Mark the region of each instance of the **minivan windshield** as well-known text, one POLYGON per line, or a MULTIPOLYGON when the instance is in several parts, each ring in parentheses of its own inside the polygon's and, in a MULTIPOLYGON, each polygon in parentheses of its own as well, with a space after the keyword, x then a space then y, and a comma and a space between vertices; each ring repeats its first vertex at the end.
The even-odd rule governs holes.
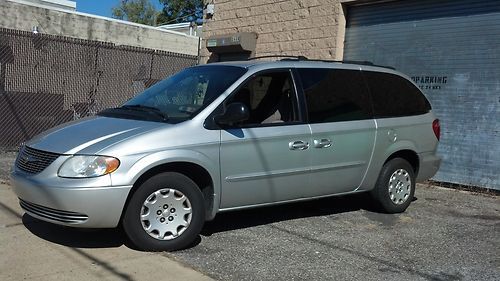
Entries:
POLYGON ((231 85, 246 72, 245 68, 233 66, 211 65, 203 65, 205 66, 190 67, 154 85, 135 97, 126 102, 123 106, 102 111, 97 115, 112 117, 144 120, 171 123, 178 123, 190 119, 219 96, 231 85))

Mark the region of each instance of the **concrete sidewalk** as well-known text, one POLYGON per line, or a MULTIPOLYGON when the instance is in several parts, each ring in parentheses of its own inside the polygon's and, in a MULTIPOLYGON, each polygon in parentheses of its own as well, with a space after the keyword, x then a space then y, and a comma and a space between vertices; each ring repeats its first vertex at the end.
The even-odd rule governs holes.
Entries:
POLYGON ((10 186, 0 183, 0 280, 102 280, 214 280, 209 277, 174 260, 169 253, 151 253, 135 251, 124 245, 124 239, 121 232, 117 230, 82 230, 57 226, 40 221, 23 214, 17 199, 10 186))

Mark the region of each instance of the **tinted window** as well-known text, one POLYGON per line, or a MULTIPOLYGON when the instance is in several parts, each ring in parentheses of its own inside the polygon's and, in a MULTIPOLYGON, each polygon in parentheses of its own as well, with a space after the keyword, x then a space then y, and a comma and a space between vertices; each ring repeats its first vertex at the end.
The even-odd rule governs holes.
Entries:
POLYGON ((376 118, 392 117, 425 114, 430 111, 430 104, 417 87, 416 87, 409 81, 399 76, 393 74, 365 71, 363 72, 370 89, 374 106, 374 114, 376 118))
POLYGON ((360 71, 352 70, 320 69, 298 69, 306 98, 309 121, 311 123, 333 122, 340 121, 361 120, 371 118, 371 109, 370 98, 362 77, 360 71))
POLYGON ((249 80, 244 84, 229 98, 226 104, 237 102, 244 103, 248 108, 250 112, 250 118, 241 124, 245 127, 258 126, 262 124, 277 124, 298 121, 298 115, 297 115, 295 94, 292 80, 289 71, 280 71, 278 72, 270 72, 256 75, 249 80))

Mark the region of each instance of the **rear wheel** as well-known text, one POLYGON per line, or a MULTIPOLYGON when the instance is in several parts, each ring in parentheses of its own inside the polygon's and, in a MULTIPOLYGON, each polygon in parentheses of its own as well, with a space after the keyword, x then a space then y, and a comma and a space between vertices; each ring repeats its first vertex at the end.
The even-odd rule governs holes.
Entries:
POLYGON ((189 178, 182 174, 173 172, 166 172, 154 176, 144 182, 132 196, 123 217, 123 227, 127 236, 134 245, 142 250, 153 251, 170 251, 185 248, 196 239, 204 223, 205 213, 203 196, 197 185, 189 178))
POLYGON ((371 196, 376 202, 381 211, 388 213, 397 213, 404 212, 408 207, 413 199, 415 188, 415 174, 412 166, 405 159, 399 158, 394 158, 385 163, 380 174, 374 189, 370 192, 371 196))

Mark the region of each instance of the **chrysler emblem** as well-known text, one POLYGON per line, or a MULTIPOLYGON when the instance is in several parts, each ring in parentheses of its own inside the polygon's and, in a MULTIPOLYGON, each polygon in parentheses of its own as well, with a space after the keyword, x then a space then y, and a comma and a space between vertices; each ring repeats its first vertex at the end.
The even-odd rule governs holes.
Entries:
POLYGON ((30 155, 23 155, 22 158, 25 162, 36 162, 37 160, 36 158, 30 155))

